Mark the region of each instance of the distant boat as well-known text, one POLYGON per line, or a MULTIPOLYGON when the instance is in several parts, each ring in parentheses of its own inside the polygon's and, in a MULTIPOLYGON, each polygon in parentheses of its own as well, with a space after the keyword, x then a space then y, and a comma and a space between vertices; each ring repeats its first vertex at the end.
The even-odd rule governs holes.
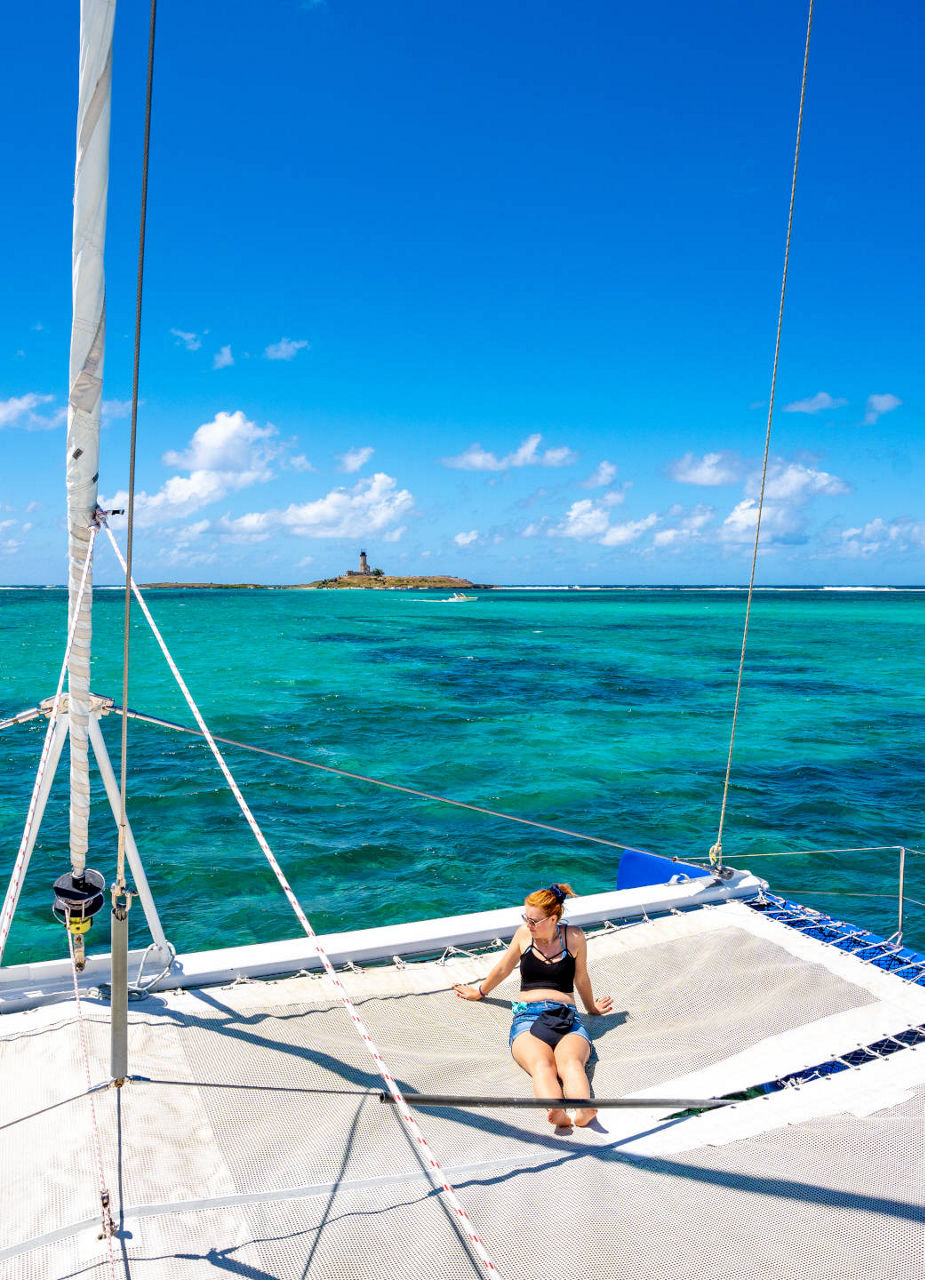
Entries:
POLYGON ((467 602, 476 601, 479 597, 462 594, 458 592, 454 592, 452 596, 448 597, 444 602, 467 602))

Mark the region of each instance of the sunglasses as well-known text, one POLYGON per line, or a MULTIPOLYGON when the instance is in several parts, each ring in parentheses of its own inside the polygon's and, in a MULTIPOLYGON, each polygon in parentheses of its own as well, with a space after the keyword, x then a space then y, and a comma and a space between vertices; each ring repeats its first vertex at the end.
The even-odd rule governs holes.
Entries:
POLYGON ((522 919, 528 927, 537 927, 550 917, 542 917, 536 918, 527 916, 526 914, 522 914, 522 919))

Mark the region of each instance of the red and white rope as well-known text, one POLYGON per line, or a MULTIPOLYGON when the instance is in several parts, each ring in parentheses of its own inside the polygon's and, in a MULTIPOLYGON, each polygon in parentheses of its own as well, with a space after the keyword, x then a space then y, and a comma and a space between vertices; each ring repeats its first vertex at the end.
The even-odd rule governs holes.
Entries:
MULTIPOLYGON (((113 1226, 109 1205, 109 1196, 105 1180, 102 1145, 96 1113, 94 1091, 91 1074, 88 1041, 84 1022, 75 962, 72 932, 67 927, 67 933, 72 969, 79 1035, 83 1056, 96 1154, 102 1215, 103 1235, 107 1241, 111 1274, 114 1278, 116 1274, 115 1258, 113 1247, 113 1226)), ((70 913, 68 913, 68 926, 70 922, 70 913)))
POLYGON ((62 663, 26 819, 23 835, 0 917, 0 962, 3 955, 21 890, 38 800, 55 731, 64 683, 73 644, 80 619, 80 604, 86 587, 97 529, 95 525, 90 528, 87 549, 62 663))
MULTIPOLYGON (((133 578, 132 590, 177 683, 258 843, 306 934, 311 940, 319 959, 353 1023, 364 1042, 397 1106, 398 1112, 413 1136, 416 1147, 435 1184, 444 1192, 453 1211, 454 1220, 462 1234, 466 1237, 486 1272, 493 1276, 501 1275, 476 1232, 470 1219, 428 1145, 397 1084, 348 995, 264 836, 246 801, 237 785, 217 744, 186 685, 133 578)), ((106 531, 123 570, 127 572, 125 561, 111 530, 106 525, 106 531)))

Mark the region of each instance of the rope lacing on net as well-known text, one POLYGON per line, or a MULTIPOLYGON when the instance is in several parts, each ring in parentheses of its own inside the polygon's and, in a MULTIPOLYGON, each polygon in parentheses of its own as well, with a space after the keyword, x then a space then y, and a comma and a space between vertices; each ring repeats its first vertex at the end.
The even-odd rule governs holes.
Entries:
MULTIPOLYGON (((494 1276, 500 1274, 438 1162, 431 1151, 393 1076, 361 1019, 265 838, 184 680, 177 667, 134 579, 130 578, 131 588, 171 671, 243 814, 306 935, 311 941, 321 964, 378 1069, 397 1107, 397 1111, 413 1137, 415 1147, 435 1184, 445 1195, 453 1211, 453 1220, 477 1256, 485 1271, 494 1276)), ((107 534, 123 570, 127 572, 126 563, 111 530, 105 525, 107 534)))
POLYGON ((722 841, 746 651, 750 614, 752 604, 767 476, 772 422, 781 340, 784 304, 788 273, 798 166, 803 119, 814 0, 809 0, 809 5, 798 116, 784 259, 765 440, 753 551, 730 737, 717 837, 709 852, 710 863, 722 868, 722 841))
POLYGON ((80 607, 88 579, 95 539, 99 526, 94 522, 90 527, 86 554, 58 681, 53 701, 25 823, 23 834, 0 918, 0 961, 2 958, 21 890, 25 864, 37 808, 37 802, 46 771, 52 743, 54 737, 68 664, 80 617, 80 607))
POLYGON ((81 1002, 74 955, 73 936, 70 929, 70 912, 67 912, 67 933, 72 970, 78 1027, 86 1078, 95 1150, 97 1161, 102 1230, 99 1238, 107 1240, 111 1276, 115 1277, 116 1271, 113 1238, 115 1230, 110 1207, 111 1203, 105 1177, 102 1144, 97 1117, 90 1065, 89 1046, 81 1002))

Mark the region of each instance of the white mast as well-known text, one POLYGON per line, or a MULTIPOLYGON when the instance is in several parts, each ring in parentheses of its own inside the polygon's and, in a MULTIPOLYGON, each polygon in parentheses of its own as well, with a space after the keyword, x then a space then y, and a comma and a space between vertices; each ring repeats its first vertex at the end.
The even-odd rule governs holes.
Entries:
MULTIPOLYGON (((72 618, 83 567, 90 548, 89 528, 96 509, 105 325, 105 292, 103 258, 106 226, 109 155, 112 48, 115 0, 81 0, 79 91, 74 202, 72 286, 73 312, 70 355, 66 473, 69 540, 69 623, 72 618)), ((88 577, 69 663, 70 779, 70 851, 73 872, 79 876, 85 868, 88 845, 89 791, 88 754, 92 579, 88 577)))

